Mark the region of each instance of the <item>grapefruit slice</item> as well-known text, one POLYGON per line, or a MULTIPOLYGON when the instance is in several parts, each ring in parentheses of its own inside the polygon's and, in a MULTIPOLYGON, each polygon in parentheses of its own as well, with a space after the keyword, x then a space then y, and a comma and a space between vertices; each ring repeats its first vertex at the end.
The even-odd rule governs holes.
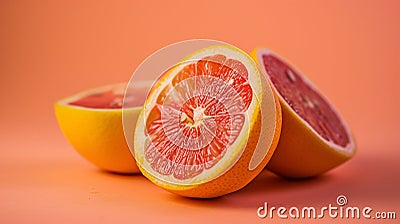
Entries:
POLYGON ((253 58, 261 65, 278 96, 282 107, 282 132, 276 152, 267 166, 268 169, 280 175, 292 178, 302 178, 315 176, 323 173, 341 164, 353 156, 355 152, 355 143, 348 127, 337 111, 306 77, 278 56, 267 49, 255 49, 252 53, 253 58))
MULTIPOLYGON (((123 100, 126 84, 121 83, 97 88, 79 93, 75 95, 59 101, 55 105, 55 111, 61 129, 65 136, 78 153, 93 164, 105 170, 120 173, 139 173, 136 163, 129 149, 125 139, 122 124, 122 108, 123 100)), ((126 102, 130 106, 125 106, 124 110, 131 115, 132 123, 136 123, 137 118, 145 100, 151 85, 151 82, 143 82, 136 86, 142 87, 137 90, 137 95, 126 102)))
POLYGON ((145 103, 136 125, 134 143, 134 155, 138 165, 143 174, 155 184, 171 192, 188 197, 207 198, 216 197, 236 191, 242 188, 259 174, 271 157, 277 144, 280 132, 281 122, 281 113, 279 103, 265 77, 261 76, 256 64, 246 53, 232 46, 225 45, 208 47, 197 51, 184 59, 182 63, 175 66, 162 75, 153 86, 145 103))

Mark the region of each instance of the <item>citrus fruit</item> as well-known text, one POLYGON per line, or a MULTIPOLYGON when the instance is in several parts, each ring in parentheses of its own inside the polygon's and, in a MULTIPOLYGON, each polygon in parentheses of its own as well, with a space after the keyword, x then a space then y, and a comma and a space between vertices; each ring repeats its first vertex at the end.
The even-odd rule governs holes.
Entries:
MULTIPOLYGON (((55 105, 55 111, 60 126, 65 136, 78 153, 89 161, 102 169, 113 172, 122 173, 137 173, 139 172, 134 159, 129 149, 125 139, 122 124, 122 105, 126 84, 121 83, 97 88, 79 93, 75 95, 59 101, 55 105)), ((135 98, 130 98, 126 103, 130 105, 124 110, 128 113, 132 113, 131 119, 131 123, 135 123, 146 97, 152 83, 144 82, 139 85, 141 88, 137 90, 137 94, 135 98)))
POLYGON ((162 75, 154 84, 145 102, 143 111, 139 114, 134 137, 134 155, 138 165, 143 174, 155 184, 171 192, 188 197, 208 198, 221 196, 241 189, 261 172, 271 157, 277 144, 280 132, 281 122, 281 114, 279 102, 268 83, 266 78, 260 74, 256 64, 249 55, 237 48, 229 45, 219 45, 200 49, 185 58, 162 75))
POLYGON ((274 89, 278 94, 279 99, 282 106, 282 133, 275 153, 267 166, 268 169, 280 175, 292 178, 302 178, 315 176, 325 172, 351 158, 355 152, 355 143, 348 127, 339 114, 327 99, 309 80, 297 70, 275 54, 268 50, 259 48, 253 51, 252 56, 261 66, 265 72, 274 89))

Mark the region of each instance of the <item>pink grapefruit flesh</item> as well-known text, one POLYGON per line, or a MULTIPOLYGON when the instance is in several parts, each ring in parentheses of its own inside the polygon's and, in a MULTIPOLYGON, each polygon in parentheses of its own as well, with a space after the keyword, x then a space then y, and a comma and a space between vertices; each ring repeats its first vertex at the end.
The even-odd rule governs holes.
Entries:
POLYGON ((269 75, 271 81, 279 93, 294 111, 301 117, 322 137, 326 140, 343 147, 349 144, 349 137, 343 124, 337 113, 332 108, 324 98, 314 89, 303 78, 297 71, 275 56, 271 54, 262 56, 264 67, 269 75))
MULTIPOLYGON (((225 153, 227 148, 234 142, 244 123, 244 113, 249 106, 253 95, 250 85, 247 81, 247 71, 241 62, 217 54, 202 59, 195 63, 187 65, 177 74, 172 87, 178 90, 183 90, 187 84, 196 82, 193 90, 199 93, 186 100, 180 107, 172 100, 169 105, 164 101, 163 105, 158 104, 153 107, 155 117, 148 126, 147 131, 152 143, 146 146, 146 160, 150 162, 153 169, 163 175, 173 175, 177 179, 186 179, 193 178, 201 173, 206 169, 213 167, 225 153), (180 133, 193 141, 197 141, 196 144, 179 145, 175 142, 180 141, 175 133, 180 133), (219 96, 230 100, 230 103, 222 102, 214 96, 219 96), (231 85, 231 89, 226 87, 220 89, 216 87, 226 85, 227 82, 231 85), (172 121, 173 123, 161 125, 163 119, 172 121), (226 105, 238 108, 229 111, 226 105), (215 137, 209 132, 215 130, 215 137), (237 101, 242 104, 234 105, 237 101), (162 107, 164 111, 157 109, 162 107)), ((184 91, 176 91, 174 98, 183 99, 188 93, 184 91)), ((162 92, 157 99, 167 99, 167 92, 162 92)))

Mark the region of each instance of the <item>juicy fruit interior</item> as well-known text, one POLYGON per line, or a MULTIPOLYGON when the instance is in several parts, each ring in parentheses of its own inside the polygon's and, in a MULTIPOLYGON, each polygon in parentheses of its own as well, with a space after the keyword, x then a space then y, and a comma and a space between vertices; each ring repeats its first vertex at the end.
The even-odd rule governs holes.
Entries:
POLYGON ((253 94, 251 87, 247 80, 249 72, 241 62, 218 55, 206 57, 196 62, 185 65, 163 89, 149 110, 146 120, 146 133, 147 137, 144 150, 145 158, 154 171, 162 175, 172 176, 178 180, 184 180, 196 177, 204 171, 214 166, 227 152, 242 130, 245 119, 245 114, 252 100, 253 94))
MULTIPOLYGON (((97 109, 121 109, 123 105, 124 101, 124 95, 121 91, 111 90, 105 91, 100 91, 89 94, 82 97, 73 101, 68 103, 69 105, 78 106, 97 109)), ((136 96, 128 98, 130 99, 125 99, 125 108, 129 107, 130 108, 139 107, 143 106, 144 102, 146 98, 147 91, 138 90, 136 96)))
POLYGON ((262 54, 262 60, 265 68, 269 76, 271 81, 279 93, 293 110, 301 117, 321 136, 326 140, 342 147, 347 146, 350 142, 348 134, 339 117, 327 102, 322 98, 320 94, 311 87, 304 80, 300 74, 284 62, 273 55, 267 54, 262 54))

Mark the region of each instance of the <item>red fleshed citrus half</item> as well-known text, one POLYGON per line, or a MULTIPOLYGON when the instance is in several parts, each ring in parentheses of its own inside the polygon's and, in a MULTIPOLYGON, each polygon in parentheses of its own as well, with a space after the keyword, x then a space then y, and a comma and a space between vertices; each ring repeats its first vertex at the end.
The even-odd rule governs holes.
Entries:
POLYGON ((337 111, 306 77, 278 56, 267 49, 255 49, 252 54, 253 58, 260 64, 278 95, 282 108, 282 132, 276 152, 267 166, 272 171, 283 176, 294 178, 302 178, 315 176, 325 172, 341 164, 353 156, 355 152, 355 143, 348 127, 337 111))
MULTIPOLYGON (((120 83, 96 88, 79 93, 59 101, 55 105, 55 111, 61 129, 68 140, 78 153, 83 157, 98 167, 105 170, 118 173, 138 173, 140 172, 126 142, 122 124, 122 108, 126 84, 120 83)), ((151 82, 143 82, 137 84, 134 97, 125 100, 126 105, 124 109, 124 113, 129 113, 131 118, 130 122, 135 124, 149 90, 151 86, 151 82)))
POLYGON ((232 46, 226 46, 208 47, 195 52, 161 76, 153 86, 138 120, 135 131, 134 144, 134 155, 138 165, 143 174, 155 184, 167 190, 184 196, 204 198, 217 197, 241 189, 261 172, 271 157, 277 144, 280 132, 281 122, 281 113, 279 103, 265 77, 261 76, 256 64, 246 53, 232 46))

